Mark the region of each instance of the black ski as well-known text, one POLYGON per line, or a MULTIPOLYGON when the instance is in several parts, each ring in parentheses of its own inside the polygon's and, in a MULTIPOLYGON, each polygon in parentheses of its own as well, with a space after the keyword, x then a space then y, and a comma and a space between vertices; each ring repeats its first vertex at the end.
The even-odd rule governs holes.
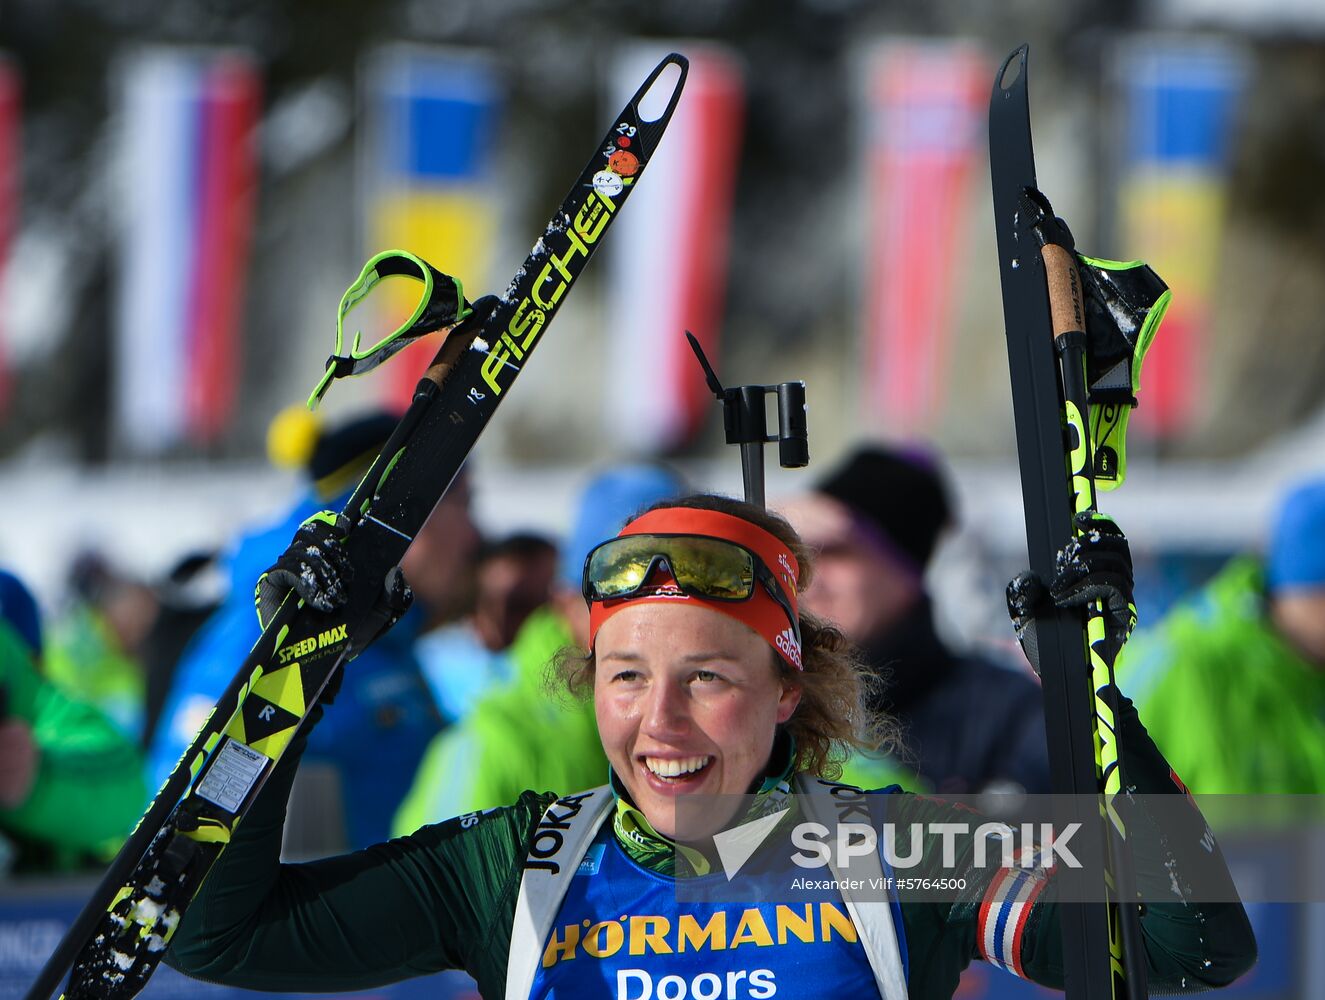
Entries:
POLYGON ((342 512, 350 527, 343 545, 354 571, 345 606, 328 615, 307 607, 294 595, 287 596, 155 800, 27 994, 27 1000, 47 1000, 71 969, 64 996, 70 1000, 122 1000, 138 995, 165 953, 176 924, 345 653, 375 635, 383 617, 384 583, 453 479, 650 159, 671 118, 686 78, 687 61, 671 53, 652 72, 613 123, 608 133, 495 307, 482 321, 455 324, 469 310, 461 295, 433 308, 434 278, 445 278, 406 253, 377 258, 342 303, 342 314, 381 273, 409 273, 425 282, 428 292, 403 339, 400 331, 365 352, 329 361, 329 377, 366 371, 425 328, 453 327, 424 377, 409 408, 342 512), (658 79, 668 67, 676 68, 673 84, 658 79), (640 106, 661 111, 646 121, 640 106))
MULTIPOLYGON (((995 79, 990 105, 989 133, 994 213, 1030 567, 1043 581, 1053 578, 1056 552, 1074 535, 1073 513, 1094 507, 1094 486, 1084 385, 1085 324, 1080 282, 1072 249, 1044 243, 1028 192, 1037 192, 1027 89, 1027 45, 1008 56, 995 79), (1063 376, 1055 348, 1063 359, 1063 376)), ((1100 725, 1099 710, 1113 720, 1112 656, 1102 684, 1092 659, 1082 612, 1048 607, 1036 615, 1035 632, 1044 698, 1053 790, 1057 795, 1094 796, 1117 789, 1117 749, 1111 723, 1100 725), (1106 763, 1097 756, 1097 740, 1114 756, 1106 763)), ((1079 880, 1073 899, 1112 899, 1108 904, 1060 904, 1067 996, 1085 1000, 1147 997, 1144 950, 1137 907, 1118 902, 1131 898, 1127 844, 1119 828, 1095 824, 1080 856, 1085 866, 1082 872, 1060 871, 1060 877, 1079 880)))

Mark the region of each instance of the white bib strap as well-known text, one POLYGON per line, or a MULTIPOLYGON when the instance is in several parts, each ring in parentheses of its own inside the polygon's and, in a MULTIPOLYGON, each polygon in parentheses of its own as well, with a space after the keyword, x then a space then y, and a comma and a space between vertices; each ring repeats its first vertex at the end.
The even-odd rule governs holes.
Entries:
POLYGON ((573 877, 603 822, 610 813, 614 800, 610 787, 605 785, 591 790, 559 798, 547 808, 535 829, 521 879, 508 958, 505 997, 509 1000, 528 1000, 539 967, 545 941, 573 877))
MULTIPOLYGON (((861 899, 849 886, 854 879, 866 885, 884 885, 880 857, 877 850, 857 857, 850 870, 839 868, 836 850, 830 853, 830 865, 841 886, 842 896, 868 958, 882 1000, 906 1000, 908 993, 906 978, 902 964, 891 904, 887 899, 861 899)), ((866 796, 859 789, 802 774, 796 775, 795 782, 804 814, 811 820, 833 830, 840 821, 851 822, 850 814, 858 810, 866 796)))

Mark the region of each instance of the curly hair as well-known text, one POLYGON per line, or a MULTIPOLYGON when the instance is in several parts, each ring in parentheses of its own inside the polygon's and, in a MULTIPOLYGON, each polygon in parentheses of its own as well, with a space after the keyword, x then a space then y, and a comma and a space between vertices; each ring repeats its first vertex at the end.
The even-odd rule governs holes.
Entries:
MULTIPOLYGON (((804 670, 796 671, 770 648, 770 656, 781 682, 800 691, 800 702, 783 728, 793 737, 796 750, 795 768, 832 780, 841 775, 842 764, 853 750, 874 751, 898 746, 896 721, 867 709, 869 690, 879 682, 877 676, 866 667, 854 645, 835 624, 802 610, 799 614, 804 670)), ((739 517, 772 534, 788 547, 800 566, 800 589, 804 590, 813 577, 813 555, 784 517, 735 498, 711 494, 696 494, 655 504, 647 510, 678 507, 713 511, 739 517)), ((595 670, 594 654, 573 648, 563 649, 550 666, 550 679, 578 699, 592 696, 595 670)))

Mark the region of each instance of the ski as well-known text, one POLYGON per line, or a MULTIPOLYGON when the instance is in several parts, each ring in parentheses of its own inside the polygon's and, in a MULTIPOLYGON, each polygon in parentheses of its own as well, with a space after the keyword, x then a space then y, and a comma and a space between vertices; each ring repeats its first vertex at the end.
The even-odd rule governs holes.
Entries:
POLYGON ((418 386, 408 409, 340 515, 349 526, 343 545, 354 572, 344 607, 321 614, 292 594, 287 595, 195 738, 26 995, 27 1000, 47 1000, 69 971, 64 997, 70 1000, 126 1000, 138 994, 159 964, 182 915, 296 732, 351 648, 367 645, 384 620, 383 594, 403 554, 456 474, 639 178, 665 132, 685 83, 688 61, 674 52, 660 61, 612 124, 599 147, 500 299, 489 300, 490 311, 471 309, 457 283, 408 253, 394 252, 375 256, 341 302, 336 349, 309 405, 322 397, 334 378, 366 372, 426 331, 449 327, 449 333, 418 386), (391 274, 409 276, 424 283, 424 297, 407 324, 365 351, 356 336, 349 352, 340 355, 343 316, 380 280, 391 274))
MULTIPOLYGON (((1056 552, 1074 535, 1073 514, 1095 510, 1097 477, 1103 489, 1121 484, 1123 464, 1121 440, 1137 381, 1132 377, 1167 304, 1167 289, 1145 265, 1094 260, 1077 256, 1068 232, 1037 190, 1028 101, 1027 45, 1008 55, 995 78, 988 117, 994 214, 1030 568, 1043 581, 1054 577, 1056 552), (1120 382, 1114 369, 1087 390, 1087 304, 1078 263, 1088 268, 1091 293, 1115 294, 1115 276, 1132 269, 1126 292, 1145 304, 1134 313, 1143 318, 1117 359, 1126 378, 1120 382)), ((1118 695, 1112 668, 1119 644, 1105 638, 1103 610, 1098 604, 1086 612, 1049 606, 1035 613, 1034 635, 1043 689, 1053 792, 1062 795, 1100 797, 1102 818, 1086 844, 1083 872, 1059 872, 1078 881, 1076 899, 1105 899, 1105 904, 1060 904, 1067 996, 1085 1000, 1147 997, 1145 951, 1132 879, 1126 828, 1116 800, 1123 786, 1114 724, 1118 695)))

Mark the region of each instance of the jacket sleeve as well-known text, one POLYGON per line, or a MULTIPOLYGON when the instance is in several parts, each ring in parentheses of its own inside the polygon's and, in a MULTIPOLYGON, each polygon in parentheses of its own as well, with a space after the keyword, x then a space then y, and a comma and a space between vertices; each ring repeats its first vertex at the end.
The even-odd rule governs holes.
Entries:
MULTIPOLYGON (((1122 764, 1137 806, 1129 811, 1129 838, 1138 888, 1144 902, 1141 921, 1151 989, 1156 992, 1187 993, 1228 985, 1251 968, 1256 959, 1256 941, 1219 848, 1198 808, 1147 733, 1129 699, 1123 698, 1119 714, 1122 764)), ((976 956, 993 961, 1042 984, 1062 988, 1063 969, 1058 889, 1053 872, 1038 871, 1035 900, 1022 922, 1014 911, 1017 887, 1005 870, 992 878, 974 916, 976 956)))
POLYGON ((13 808, 0 810, 0 827, 32 838, 80 850, 115 849, 140 816, 146 797, 141 753, 97 708, 67 696, 39 674, 28 655, 7 629, 0 629, 0 682, 6 690, 8 715, 29 724, 41 758, 32 789, 25 801, 13 808))
POLYGON ((286 805, 304 735, 295 739, 186 913, 173 939, 166 961, 187 974, 234 986, 277 991, 345 991, 368 988, 446 969, 466 969, 482 983, 505 973, 505 949, 495 945, 510 938, 509 926, 526 841, 548 798, 529 795, 510 807, 460 817, 354 853, 305 864, 281 864, 279 856, 286 805), (500 969, 487 956, 500 952, 500 969))

